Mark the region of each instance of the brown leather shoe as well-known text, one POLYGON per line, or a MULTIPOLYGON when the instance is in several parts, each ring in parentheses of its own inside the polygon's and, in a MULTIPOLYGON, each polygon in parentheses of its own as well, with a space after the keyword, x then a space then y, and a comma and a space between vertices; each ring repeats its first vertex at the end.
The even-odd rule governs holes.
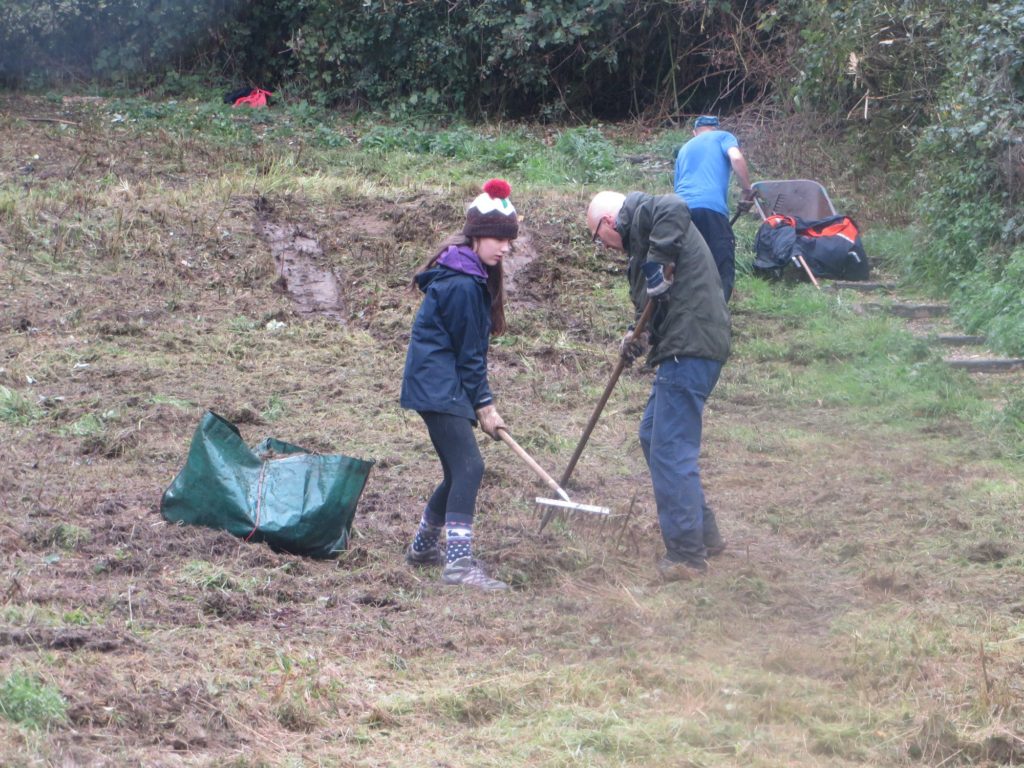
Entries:
POLYGON ((705 544, 706 553, 708 557, 716 557, 722 555, 727 548, 727 544, 724 540, 720 539, 714 545, 705 544))
POLYGON ((656 568, 660 577, 663 582, 690 581, 702 578, 707 574, 707 566, 705 563, 702 568, 690 563, 673 561, 667 557, 663 557, 657 564, 656 568))

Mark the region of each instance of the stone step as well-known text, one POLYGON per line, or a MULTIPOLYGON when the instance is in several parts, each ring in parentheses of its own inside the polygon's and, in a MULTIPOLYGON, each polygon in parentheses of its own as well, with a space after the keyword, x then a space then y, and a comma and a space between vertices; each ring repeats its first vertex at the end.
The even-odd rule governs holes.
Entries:
POLYGON ((877 312, 887 312, 896 316, 908 319, 928 319, 946 317, 949 313, 948 305, 915 304, 895 303, 891 304, 865 303, 861 307, 866 311, 877 312))
POLYGON ((948 316, 949 312, 949 305, 927 304, 892 304, 889 308, 890 313, 899 317, 914 319, 935 318, 948 316))
POLYGON ((947 359, 943 361, 952 367, 978 373, 1011 371, 1024 368, 1024 358, 992 358, 986 359, 979 358, 975 359, 947 359))
POLYGON ((836 280, 828 283, 826 287, 835 290, 850 290, 865 293, 895 290, 896 286, 894 283, 884 282, 860 281, 844 281, 836 280))
POLYGON ((936 343, 948 346, 976 346, 983 345, 986 341, 986 336, 974 335, 940 334, 931 339, 936 343))

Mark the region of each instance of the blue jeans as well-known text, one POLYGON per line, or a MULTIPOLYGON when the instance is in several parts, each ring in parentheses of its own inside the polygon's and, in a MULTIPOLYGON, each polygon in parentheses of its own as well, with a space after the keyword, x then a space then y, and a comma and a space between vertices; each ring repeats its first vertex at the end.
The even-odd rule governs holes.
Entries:
MULTIPOLYGON (((698 467, 702 428, 702 415, 705 402, 717 383, 723 363, 703 358, 679 357, 660 362, 639 430, 639 437, 651 474, 660 527, 669 560, 702 566, 706 556, 705 541, 705 500, 698 467)), ((709 515, 709 524, 714 525, 714 515, 709 515)))

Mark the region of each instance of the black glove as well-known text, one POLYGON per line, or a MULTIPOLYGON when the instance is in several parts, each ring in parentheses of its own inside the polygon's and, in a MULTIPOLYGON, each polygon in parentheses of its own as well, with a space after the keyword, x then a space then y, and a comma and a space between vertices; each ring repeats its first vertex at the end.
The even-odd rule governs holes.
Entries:
POLYGON ((647 349, 649 342, 649 335, 647 331, 643 331, 638 335, 631 329, 624 336, 620 344, 619 352, 622 359, 627 367, 631 365, 637 359, 644 355, 647 349))
POLYGON ((673 280, 665 275, 663 265, 649 260, 642 265, 642 270, 645 276, 647 285, 646 293, 648 298, 652 300, 667 298, 668 293, 673 284, 673 280))
POLYGON ((754 194, 752 190, 749 192, 744 192, 741 198, 737 204, 737 212, 742 214, 748 212, 753 208, 754 202, 754 194))

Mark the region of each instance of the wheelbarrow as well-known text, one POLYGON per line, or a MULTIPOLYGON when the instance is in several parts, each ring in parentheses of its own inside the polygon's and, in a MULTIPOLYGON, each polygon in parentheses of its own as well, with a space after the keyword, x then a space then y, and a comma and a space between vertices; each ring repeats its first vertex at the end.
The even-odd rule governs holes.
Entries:
MULTIPOLYGON (((759 181, 752 184, 755 208, 762 221, 776 226, 780 217, 787 217, 785 223, 795 228, 795 246, 785 255, 775 254, 775 264, 779 266, 791 262, 801 270, 816 287, 820 288, 818 277, 851 280, 868 280, 870 267, 861 242, 857 225, 849 217, 838 214, 828 194, 822 185, 816 181, 805 179, 759 181)), ((763 256, 760 231, 754 248, 758 251, 755 267, 763 256)))

